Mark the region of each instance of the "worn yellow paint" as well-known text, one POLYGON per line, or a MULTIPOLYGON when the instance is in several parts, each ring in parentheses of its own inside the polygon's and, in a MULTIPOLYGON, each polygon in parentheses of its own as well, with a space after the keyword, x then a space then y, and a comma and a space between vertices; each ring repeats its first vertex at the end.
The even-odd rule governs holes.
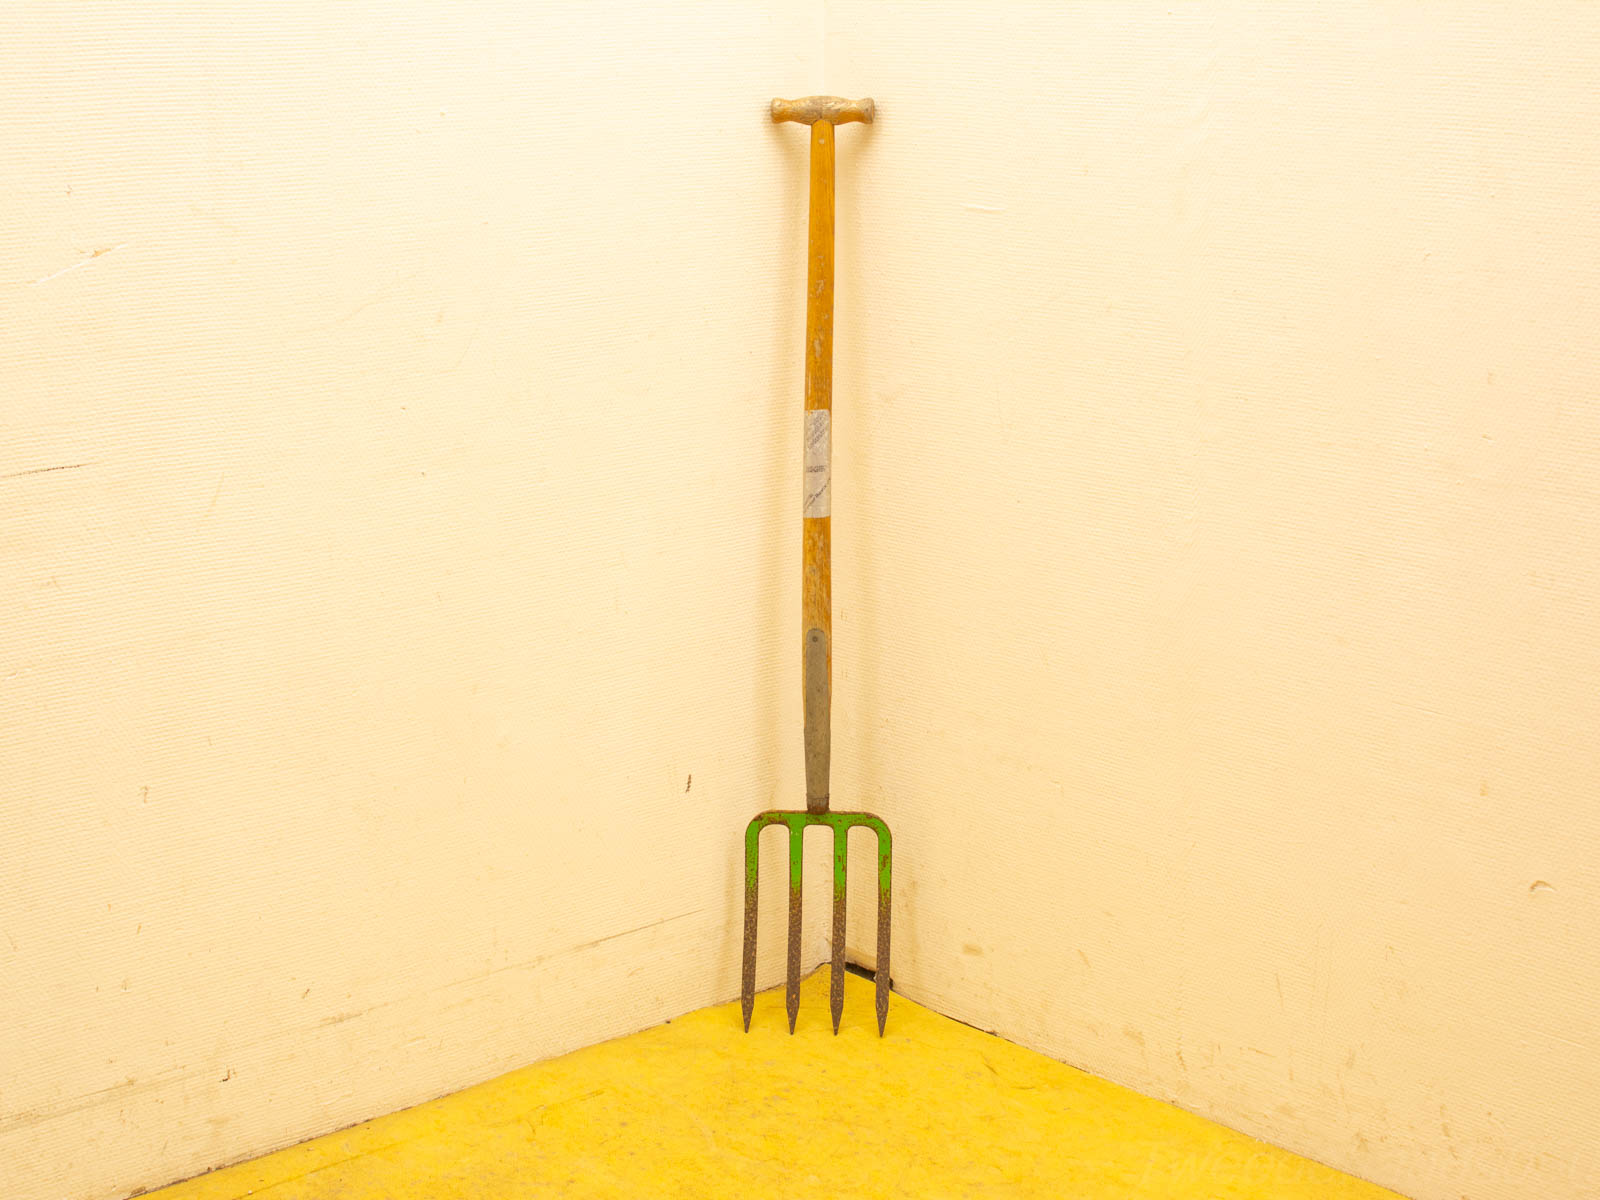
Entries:
POLYGON ((1375 1200, 1392 1194, 895 998, 887 1037, 876 1037, 870 984, 850 977, 844 1023, 837 1039, 829 1033, 825 972, 807 979, 800 1028, 788 1036, 780 990, 759 995, 750 1035, 742 1034, 737 1004, 706 1009, 659 1027, 519 1070, 456 1094, 163 1190, 158 1200, 232 1200, 236 1197, 464 1200, 508 1196, 712 1198, 812 1194, 838 1197, 937 1196, 1204 1198, 1208 1200, 1375 1200))

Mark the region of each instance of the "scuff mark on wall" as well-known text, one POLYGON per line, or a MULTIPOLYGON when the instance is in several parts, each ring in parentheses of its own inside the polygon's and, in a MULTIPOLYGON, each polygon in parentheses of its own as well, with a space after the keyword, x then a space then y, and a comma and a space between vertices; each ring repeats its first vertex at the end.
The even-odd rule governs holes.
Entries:
POLYGON ((90 462, 79 462, 46 467, 32 468, 0 475, 0 479, 13 479, 61 471, 80 469, 97 464, 90 462))
POLYGON ((36 286, 61 277, 79 269, 108 254, 127 247, 131 243, 122 243, 102 248, 93 251, 78 261, 49 274, 35 279, 31 281, 32 285, 36 286))

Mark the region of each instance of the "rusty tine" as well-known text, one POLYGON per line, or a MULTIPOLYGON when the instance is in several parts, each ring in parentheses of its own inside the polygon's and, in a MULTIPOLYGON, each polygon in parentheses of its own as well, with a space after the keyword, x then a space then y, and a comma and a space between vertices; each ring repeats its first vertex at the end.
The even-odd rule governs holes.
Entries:
POLYGON ((785 1004, 791 1035, 795 1028, 799 1004, 802 920, 803 844, 803 831, 791 829, 789 839, 789 882, 787 960, 785 1004))
POLYGON ((787 827, 789 842, 788 930, 785 1001, 790 1033, 795 1030, 799 1007, 802 926, 803 838, 805 828, 819 824, 833 829, 833 900, 830 1009, 834 1033, 838 1033, 843 1007, 848 832, 860 825, 875 831, 878 843, 878 924, 875 1011, 880 1037, 886 1026, 890 983, 889 948, 892 843, 884 820, 866 812, 830 812, 831 624, 831 390, 834 266, 834 128, 839 124, 874 121, 873 100, 852 101, 825 96, 771 102, 772 121, 804 123, 811 127, 810 203, 808 249, 804 450, 802 621, 807 805, 805 812, 772 810, 757 815, 747 826, 745 842, 746 882, 741 1007, 745 1031, 749 1029, 754 1003, 760 829, 775 823, 787 827))

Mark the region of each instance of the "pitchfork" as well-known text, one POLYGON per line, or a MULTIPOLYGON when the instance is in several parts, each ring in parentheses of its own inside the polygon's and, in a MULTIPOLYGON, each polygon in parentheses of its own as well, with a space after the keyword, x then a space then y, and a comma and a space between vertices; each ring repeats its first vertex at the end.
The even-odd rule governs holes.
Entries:
POLYGON ((790 1034, 794 1033, 799 1005, 801 939, 803 834, 807 826, 827 826, 833 829, 833 906, 830 1005, 834 1034, 838 1032, 843 1007, 847 852, 848 831, 862 825, 877 833, 878 895, 876 982, 876 1013, 880 1037, 886 1024, 890 982, 891 834, 883 819, 867 812, 829 812, 831 669, 831 388, 834 269, 834 128, 842 123, 874 121, 874 102, 820 96, 791 101, 776 99, 771 104, 772 121, 807 123, 811 129, 805 392, 802 613, 806 811, 765 811, 748 823, 745 838, 746 885, 741 1004, 744 1027, 748 1033, 754 1003, 760 830, 769 825, 782 824, 788 829, 789 878, 786 1004, 790 1034))

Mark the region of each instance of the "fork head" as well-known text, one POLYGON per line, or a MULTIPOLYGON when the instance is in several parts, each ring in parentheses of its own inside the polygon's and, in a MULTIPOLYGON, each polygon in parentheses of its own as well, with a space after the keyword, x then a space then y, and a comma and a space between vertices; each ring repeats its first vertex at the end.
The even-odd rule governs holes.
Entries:
POLYGON ((886 823, 878 816, 866 812, 770 810, 759 814, 748 824, 745 836, 745 909, 741 1006, 744 1028, 748 1032, 754 1003, 760 830, 769 825, 782 824, 788 828, 789 876, 786 1006, 790 1033, 794 1032, 799 1004, 801 933, 803 833, 808 826, 830 826, 834 832, 833 863, 833 906, 830 1005, 834 1034, 838 1031, 843 1006, 847 843, 849 829, 862 825, 877 834, 878 909, 877 914, 876 1012, 879 1033, 882 1037, 887 1017, 890 982, 890 918, 892 839, 886 823))

